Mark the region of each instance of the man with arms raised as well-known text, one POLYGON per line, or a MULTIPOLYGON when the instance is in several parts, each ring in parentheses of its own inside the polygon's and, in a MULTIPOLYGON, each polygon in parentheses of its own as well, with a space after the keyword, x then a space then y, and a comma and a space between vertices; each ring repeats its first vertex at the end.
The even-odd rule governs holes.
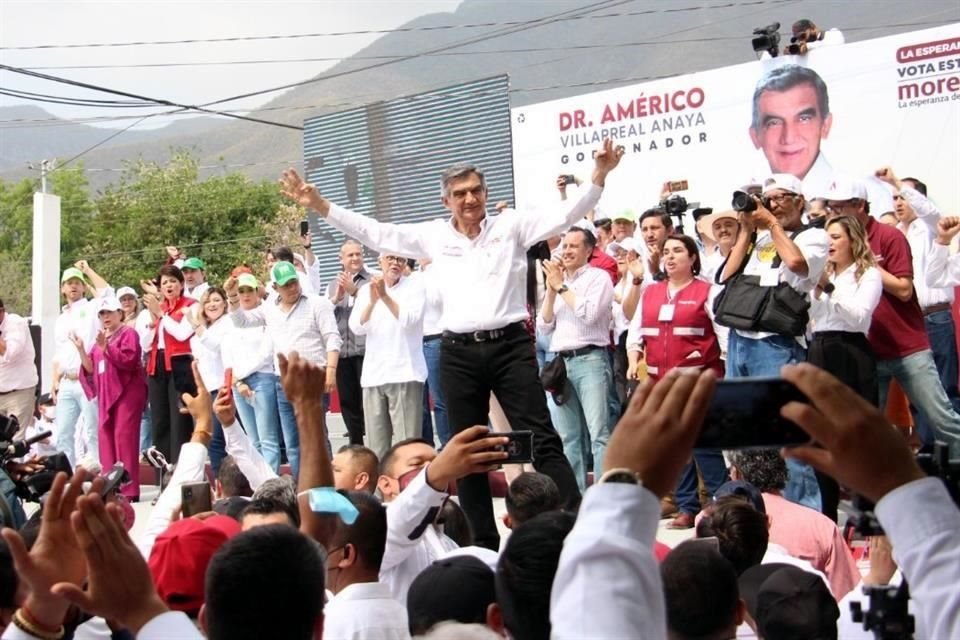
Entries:
MULTIPOLYGON (((283 173, 283 193, 301 205, 312 208, 330 224, 378 251, 406 257, 432 257, 443 302, 441 375, 451 430, 457 432, 488 421, 490 391, 494 392, 510 422, 534 431, 534 455, 538 469, 554 478, 566 503, 575 504, 579 498, 576 480, 562 450, 561 441, 551 424, 544 394, 538 378, 533 339, 524 323, 530 318, 525 299, 526 249, 572 225, 597 204, 608 173, 617 166, 624 151, 607 140, 597 153, 591 188, 570 210, 538 215, 519 213, 488 218, 486 209, 487 191, 483 173, 473 165, 455 165, 442 174, 442 201, 453 217, 406 225, 387 224, 346 210, 326 200, 313 185, 305 183, 293 169, 283 173)), ((459 481, 460 500, 475 529, 478 544, 497 550, 499 543, 487 476, 479 473, 459 481)))

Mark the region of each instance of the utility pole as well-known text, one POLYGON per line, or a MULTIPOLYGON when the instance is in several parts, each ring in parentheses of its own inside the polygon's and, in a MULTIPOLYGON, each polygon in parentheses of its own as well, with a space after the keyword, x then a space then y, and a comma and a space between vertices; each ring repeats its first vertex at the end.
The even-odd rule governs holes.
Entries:
POLYGON ((52 381, 52 361, 55 347, 54 326, 60 311, 59 278, 61 239, 61 198, 47 192, 47 175, 55 169, 55 161, 42 160, 41 165, 41 191, 34 194, 33 206, 32 279, 32 323, 40 326, 40 379, 41 391, 49 391, 52 381))

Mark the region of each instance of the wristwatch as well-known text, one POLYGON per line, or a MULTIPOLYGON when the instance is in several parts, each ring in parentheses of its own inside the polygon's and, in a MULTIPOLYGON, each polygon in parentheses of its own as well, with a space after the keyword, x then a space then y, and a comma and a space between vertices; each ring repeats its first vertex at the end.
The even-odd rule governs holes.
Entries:
POLYGON ((638 485, 642 485, 642 481, 638 473, 627 468, 616 468, 606 471, 599 480, 597 484, 610 483, 618 483, 638 485))
POLYGON ((559 294, 562 294, 568 291, 569 289, 568 285, 564 283, 555 291, 559 294))

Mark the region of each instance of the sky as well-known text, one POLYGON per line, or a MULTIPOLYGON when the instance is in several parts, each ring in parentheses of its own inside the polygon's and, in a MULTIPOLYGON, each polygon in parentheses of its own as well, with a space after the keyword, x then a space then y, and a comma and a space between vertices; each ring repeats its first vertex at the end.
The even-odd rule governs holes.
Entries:
MULTIPOLYGON (((0 0, 0 63, 35 70, 42 73, 185 104, 200 104, 234 95, 306 79, 321 72, 373 42, 381 33, 235 42, 14 50, 10 48, 28 46, 202 39, 391 29, 424 14, 454 11, 462 0, 375 0, 231 1, 117 0, 113 2, 74 0, 0 0), (332 58, 328 61, 293 63, 119 68, 115 65, 253 60, 286 60, 298 58, 332 58), (113 64, 114 68, 85 69, 64 67, 113 64)), ((0 70, 0 88, 64 96, 100 99, 122 98, 0 70)), ((150 110, 109 109, 32 103, 63 119, 108 115, 144 114, 150 110)), ((222 108, 250 110, 280 95, 276 93, 229 103, 222 108)), ((0 95, 0 107, 27 103, 21 99, 0 95)), ((167 122, 156 119, 145 122, 158 126, 167 122)), ((125 126, 123 121, 102 126, 125 126)))

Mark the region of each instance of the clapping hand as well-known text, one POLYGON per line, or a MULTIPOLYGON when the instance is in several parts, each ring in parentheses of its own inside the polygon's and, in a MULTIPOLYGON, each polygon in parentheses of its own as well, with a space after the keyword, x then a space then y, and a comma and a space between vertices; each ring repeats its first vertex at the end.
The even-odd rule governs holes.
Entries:
POLYGON ((71 330, 68 334, 69 339, 75 346, 79 351, 85 352, 85 348, 84 344, 83 339, 71 330))
POLYGON ((544 270, 544 278, 547 285, 550 289, 556 292, 563 284, 563 274, 562 267, 556 262, 552 260, 543 260, 541 263, 544 270))
POLYGON ((156 283, 150 280, 141 280, 140 284, 142 291, 146 294, 150 294, 159 296, 159 291, 157 287, 156 283))
POLYGON ((356 295, 357 291, 357 287, 351 275, 345 272, 342 272, 337 275, 337 281, 338 287, 342 289, 342 291, 352 296, 356 295))
POLYGON ((108 338, 106 330, 101 328, 98 332, 96 336, 96 344, 104 351, 107 347, 108 338))

